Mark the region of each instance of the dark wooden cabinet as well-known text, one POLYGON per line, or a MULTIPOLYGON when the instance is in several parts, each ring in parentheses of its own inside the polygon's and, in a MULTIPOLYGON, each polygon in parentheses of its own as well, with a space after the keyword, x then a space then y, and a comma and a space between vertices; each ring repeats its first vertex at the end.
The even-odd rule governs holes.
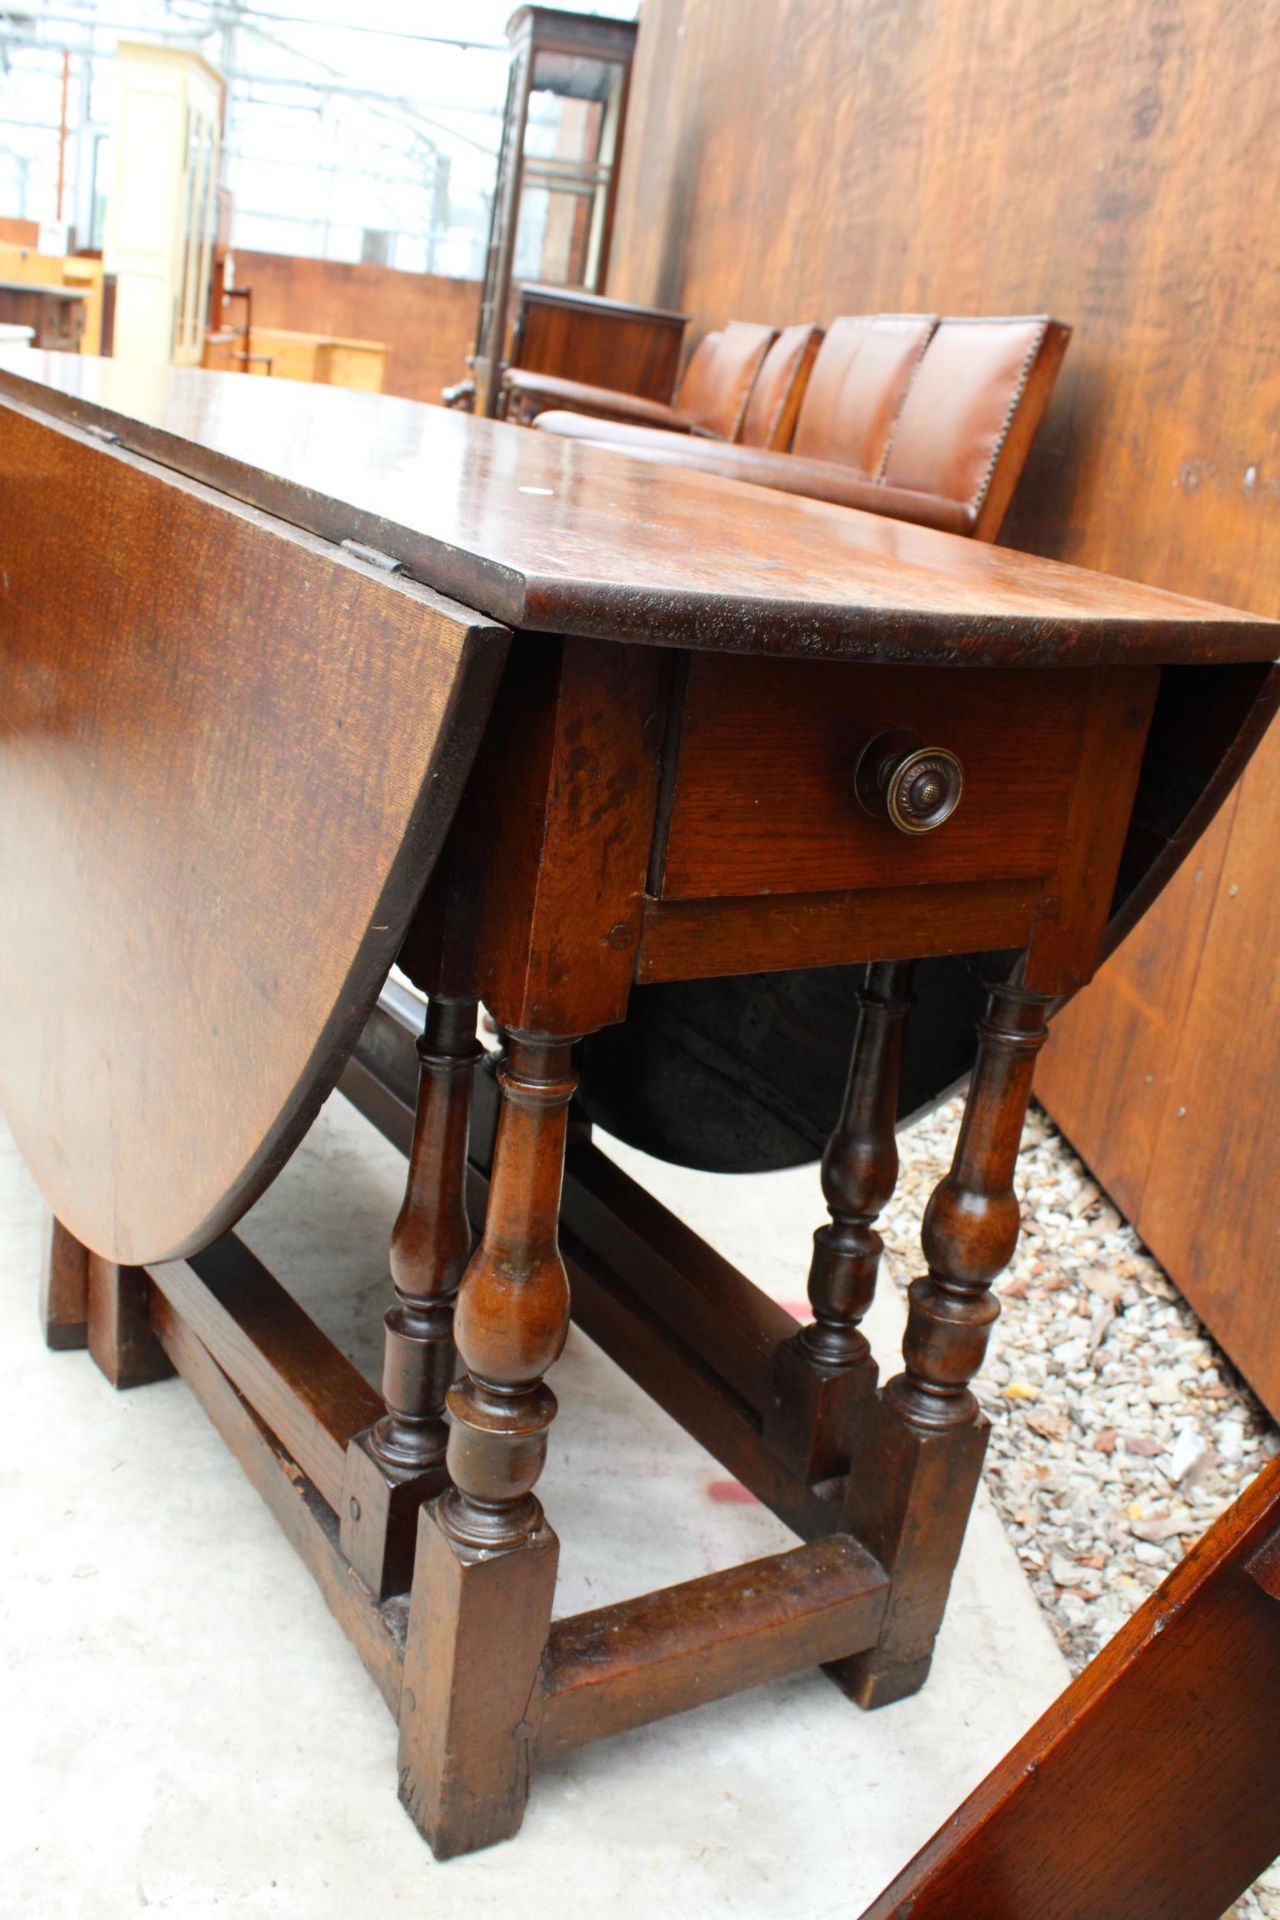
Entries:
POLYGON ((475 411, 494 414, 502 369, 508 358, 514 290, 523 281, 558 284, 600 294, 606 279, 637 24, 539 7, 521 7, 507 24, 512 54, 474 353, 475 411))
POLYGON ((526 371, 563 377, 659 401, 670 401, 676 385, 688 316, 682 313, 604 298, 580 290, 527 285, 520 288, 510 353, 511 364, 526 371))

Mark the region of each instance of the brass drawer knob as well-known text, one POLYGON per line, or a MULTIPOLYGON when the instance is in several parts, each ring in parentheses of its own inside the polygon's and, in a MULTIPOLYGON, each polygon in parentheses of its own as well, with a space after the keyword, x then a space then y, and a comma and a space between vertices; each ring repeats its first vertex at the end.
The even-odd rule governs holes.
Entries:
POLYGON ((957 756, 945 748, 924 746, 915 736, 899 729, 875 736, 862 751, 855 774, 855 791, 862 806, 875 817, 886 818, 901 832, 914 835, 929 832, 942 825, 955 812, 964 791, 964 770, 957 756))

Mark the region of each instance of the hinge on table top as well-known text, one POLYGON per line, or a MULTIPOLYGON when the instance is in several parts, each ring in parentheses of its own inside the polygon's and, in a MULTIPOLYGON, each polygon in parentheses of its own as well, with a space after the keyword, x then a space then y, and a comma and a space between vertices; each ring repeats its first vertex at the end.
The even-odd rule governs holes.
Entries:
POLYGON ((408 571, 405 563, 382 551, 350 539, 345 539, 340 543, 342 549, 356 558, 387 572, 403 574, 408 571))
POLYGON ((82 429, 88 434, 107 444, 120 444, 120 435, 115 431, 102 425, 89 423, 82 429))

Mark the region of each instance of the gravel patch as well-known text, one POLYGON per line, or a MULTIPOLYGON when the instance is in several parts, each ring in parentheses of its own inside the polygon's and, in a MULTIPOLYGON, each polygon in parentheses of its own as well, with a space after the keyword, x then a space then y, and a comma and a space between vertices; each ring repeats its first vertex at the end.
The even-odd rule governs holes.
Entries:
MULTIPOLYGON (((992 1424, 985 1474, 988 1489, 1073 1673, 1079 1672, 1280 1447, 1280 1437, 1270 1417, 1042 1110, 1032 1107, 1017 1168, 1024 1227, 1015 1259, 997 1286, 1003 1309, 974 1389, 992 1424)), ((919 1220, 928 1195, 949 1164, 962 1106, 956 1098, 900 1136, 901 1171, 897 1191, 880 1224, 886 1243, 885 1275, 903 1289, 920 1269, 919 1220)), ((1273 1869, 1235 1909, 1241 1920, 1280 1920, 1280 1871, 1273 1869)))

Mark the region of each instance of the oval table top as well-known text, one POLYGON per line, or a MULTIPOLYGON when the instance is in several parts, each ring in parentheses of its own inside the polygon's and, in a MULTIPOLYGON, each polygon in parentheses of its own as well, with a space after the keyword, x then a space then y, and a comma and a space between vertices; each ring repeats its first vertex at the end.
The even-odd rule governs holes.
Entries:
POLYGON ((97 1253, 130 1265, 191 1253, 233 1224, 291 1152, 342 1068, 391 965, 464 783, 506 652, 506 631, 422 588, 72 430, 4 406, 0 421, 0 1102, 47 1201, 72 1233, 97 1253))
POLYGON ((663 468, 619 452, 390 396, 179 367, 20 351, 0 354, 0 392, 114 432, 132 449, 333 540, 354 539, 402 561, 413 576, 512 627, 716 650, 947 665, 1065 666, 1272 659, 1280 652, 1280 625, 1251 615, 1012 550, 707 474, 663 468))

